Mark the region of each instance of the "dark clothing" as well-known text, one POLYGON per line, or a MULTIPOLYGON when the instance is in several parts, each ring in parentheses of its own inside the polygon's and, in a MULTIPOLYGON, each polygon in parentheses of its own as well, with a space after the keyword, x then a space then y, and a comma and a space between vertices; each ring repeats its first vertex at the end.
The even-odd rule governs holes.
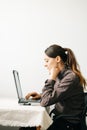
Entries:
POLYGON ((53 123, 53 124, 49 126, 47 130, 81 130, 81 124, 80 123, 76 124, 71 123, 64 119, 59 119, 61 120, 58 120, 54 122, 53 123))
MULTIPOLYGON (((79 77, 69 68, 65 68, 58 74, 58 78, 57 76, 56 81, 50 79, 46 80, 44 88, 42 89, 41 102, 41 106, 45 106, 43 107, 49 106, 55 104, 55 114, 60 115, 60 114, 73 115, 78 115, 78 119, 79 117, 79 116, 82 112, 84 108, 84 93, 83 88, 80 83, 79 77)), ((71 122, 73 121, 71 120, 70 120, 71 122)))

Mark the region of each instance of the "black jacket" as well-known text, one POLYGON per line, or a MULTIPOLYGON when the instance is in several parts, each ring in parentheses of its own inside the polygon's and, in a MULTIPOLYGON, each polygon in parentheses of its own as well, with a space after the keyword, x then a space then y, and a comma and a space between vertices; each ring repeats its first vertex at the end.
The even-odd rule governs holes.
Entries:
POLYGON ((41 106, 45 106, 43 107, 49 106, 55 104, 55 110, 57 114, 61 114, 74 115, 80 115, 82 113, 84 106, 84 95, 83 86, 81 86, 79 78, 70 68, 64 68, 58 75, 58 76, 56 80, 56 81, 48 79, 49 80, 46 80, 45 84, 42 90, 41 101, 41 106))

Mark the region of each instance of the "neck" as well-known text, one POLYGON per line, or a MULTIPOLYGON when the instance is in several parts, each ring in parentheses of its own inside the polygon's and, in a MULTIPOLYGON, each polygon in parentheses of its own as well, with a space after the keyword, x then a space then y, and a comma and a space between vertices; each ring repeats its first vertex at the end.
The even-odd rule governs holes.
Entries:
POLYGON ((62 71, 65 67, 64 63, 62 62, 61 61, 58 65, 59 71, 62 71))

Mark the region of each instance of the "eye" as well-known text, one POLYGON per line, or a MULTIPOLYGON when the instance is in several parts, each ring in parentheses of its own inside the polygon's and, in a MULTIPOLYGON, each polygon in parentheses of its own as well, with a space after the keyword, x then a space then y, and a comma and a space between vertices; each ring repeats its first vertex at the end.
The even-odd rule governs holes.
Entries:
POLYGON ((50 61, 48 60, 50 59, 46 58, 43 60, 47 63, 50 61))
POLYGON ((49 60, 45 60, 46 64, 48 61, 49 60))

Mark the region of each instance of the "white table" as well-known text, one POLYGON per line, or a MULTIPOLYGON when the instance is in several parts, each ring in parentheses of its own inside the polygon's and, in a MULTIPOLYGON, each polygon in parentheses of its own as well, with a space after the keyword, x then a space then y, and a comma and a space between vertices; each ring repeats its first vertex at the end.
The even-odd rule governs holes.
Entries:
POLYGON ((45 130, 51 125, 52 121, 52 120, 48 114, 45 108, 38 105, 39 106, 33 105, 35 106, 26 105, 28 106, 23 105, 19 105, 17 101, 18 100, 10 99, 0 99, 0 125, 4 126, 25 127, 31 126, 29 127, 36 126, 38 128, 40 128, 39 125, 40 127, 41 125, 41 130, 45 130))

